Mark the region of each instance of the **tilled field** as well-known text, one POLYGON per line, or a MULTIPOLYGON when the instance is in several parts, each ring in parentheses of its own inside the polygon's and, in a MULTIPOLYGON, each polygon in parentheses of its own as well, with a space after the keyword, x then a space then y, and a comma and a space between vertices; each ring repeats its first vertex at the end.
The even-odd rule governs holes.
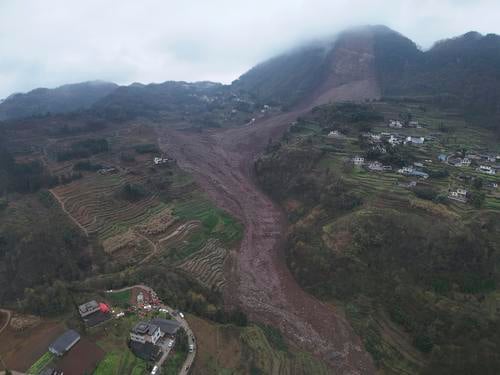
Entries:
POLYGON ((286 221, 280 210, 253 182, 253 161, 268 143, 269 139, 277 139, 291 122, 301 113, 291 112, 242 127, 221 131, 198 133, 161 129, 160 146, 175 156, 180 166, 193 174, 200 185, 218 205, 239 219, 245 226, 245 232, 241 247, 232 261, 232 268, 228 275, 229 281, 226 288, 226 295, 228 303, 237 303, 248 313, 251 319, 275 326, 281 330, 291 342, 323 358, 340 374, 371 374, 375 372, 373 363, 347 321, 333 308, 324 304, 307 294, 300 288, 287 268, 282 251, 282 243, 286 229, 286 221))

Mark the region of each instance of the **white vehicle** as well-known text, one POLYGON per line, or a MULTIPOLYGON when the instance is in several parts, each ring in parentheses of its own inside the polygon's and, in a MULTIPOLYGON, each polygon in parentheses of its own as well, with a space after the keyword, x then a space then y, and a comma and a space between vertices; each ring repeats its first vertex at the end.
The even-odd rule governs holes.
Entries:
POLYGON ((194 350, 194 344, 189 344, 189 351, 191 354, 194 350))
POLYGON ((174 344, 175 341, 173 340, 169 340, 168 344, 167 344, 169 348, 172 348, 174 344))
POLYGON ((151 373, 151 375, 154 375, 158 373, 158 366, 155 365, 152 370, 151 373))
POLYGON ((181 312, 179 312, 179 316, 183 319, 184 319, 184 314, 181 312))
POLYGON ((160 312, 164 313, 168 313, 168 310, 164 308, 160 308, 159 311, 160 312))

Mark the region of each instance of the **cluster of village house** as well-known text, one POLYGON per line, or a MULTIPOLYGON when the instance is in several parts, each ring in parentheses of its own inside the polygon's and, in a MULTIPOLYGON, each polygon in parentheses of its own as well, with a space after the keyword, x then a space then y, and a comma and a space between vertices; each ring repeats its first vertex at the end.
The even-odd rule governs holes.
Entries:
MULTIPOLYGON (((78 308, 79 315, 87 327, 94 327, 107 321, 112 318, 112 313, 108 305, 102 302, 99 303, 94 300, 82 304, 78 308)), ((57 356, 62 356, 73 348, 80 340, 80 334, 74 330, 69 329, 57 338, 53 343, 49 345, 49 351, 57 356)))
MULTIPOLYGON (((117 167, 111 166, 105 166, 98 170, 97 173, 103 175, 113 174, 118 172, 119 171, 117 167)), ((154 157, 153 160, 153 165, 158 166, 166 164, 172 161, 173 160, 166 157, 160 156, 162 157, 154 157)))
POLYGON ((468 153, 463 157, 455 155, 457 154, 450 155, 440 154, 437 159, 448 164, 455 167, 469 167, 473 163, 476 167, 476 171, 482 173, 489 175, 496 175, 497 170, 500 170, 500 155, 482 154, 468 153))
MULTIPOLYGON (((477 166, 475 171, 489 175, 495 175, 497 170, 500 170, 500 155, 483 154, 479 155, 470 153, 463 157, 440 154, 437 160, 456 167, 469 167, 473 163, 477 166)), ((423 137, 403 136, 397 134, 385 133, 375 134, 369 133, 365 133, 361 135, 368 139, 373 149, 383 153, 387 153, 385 149, 381 144, 385 141, 393 145, 402 144, 421 145, 427 140, 423 137)), ((364 157, 357 155, 350 160, 355 166, 364 167, 369 171, 378 172, 391 171, 394 169, 389 165, 385 165, 378 161, 366 161, 364 157)), ((425 179, 429 178, 429 174, 421 170, 423 164, 416 161, 413 165, 403 167, 397 170, 397 173, 409 177, 415 177, 419 179, 425 179)), ((453 200, 461 202, 467 202, 468 191, 462 187, 455 190, 450 190, 448 197, 453 200)), ((395 120, 391 120, 388 127, 398 129, 405 127, 400 121, 395 120)), ((344 138, 345 136, 337 130, 329 132, 328 137, 333 138, 344 138)), ((417 186, 417 181, 412 181, 409 183, 400 183, 400 185, 411 188, 417 186)), ((413 121, 406 127, 417 128, 421 127, 418 122, 413 121)), ((486 187, 496 189, 499 185, 494 182, 488 182, 486 187)), ((426 160, 426 162, 431 162, 431 160, 426 160)))
MULTIPOLYGON (((129 333, 129 347, 136 356, 148 361, 153 361, 158 359, 160 353, 167 348, 171 348, 175 342, 174 338, 181 325, 175 320, 170 320, 157 317, 149 320, 142 320, 133 326, 129 333)), ((95 327, 109 320, 113 317, 120 318, 124 316, 125 312, 119 312, 115 314, 106 303, 92 300, 78 306, 78 312, 82 320, 86 327, 95 327)), ((62 356, 68 352, 79 342, 81 338, 79 333, 72 329, 68 329, 49 346, 49 351, 57 356, 62 356)), ((161 307, 161 302, 153 291, 148 291, 147 297, 141 291, 137 296, 137 309, 140 316, 144 316, 144 313, 153 310, 158 310, 159 312, 168 313, 166 309, 161 307)), ((52 369, 47 369, 52 371, 51 375, 58 372, 52 369)))

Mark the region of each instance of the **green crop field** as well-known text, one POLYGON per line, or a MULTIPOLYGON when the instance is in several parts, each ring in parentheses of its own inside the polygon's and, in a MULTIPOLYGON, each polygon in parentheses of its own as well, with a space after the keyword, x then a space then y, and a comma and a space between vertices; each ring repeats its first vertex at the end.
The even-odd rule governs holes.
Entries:
POLYGON ((187 201, 178 201, 174 206, 174 214, 184 220, 198 220, 202 222, 204 231, 205 234, 219 239, 226 244, 235 242, 241 239, 243 231, 242 225, 222 210, 218 209, 204 197, 201 196, 187 201))

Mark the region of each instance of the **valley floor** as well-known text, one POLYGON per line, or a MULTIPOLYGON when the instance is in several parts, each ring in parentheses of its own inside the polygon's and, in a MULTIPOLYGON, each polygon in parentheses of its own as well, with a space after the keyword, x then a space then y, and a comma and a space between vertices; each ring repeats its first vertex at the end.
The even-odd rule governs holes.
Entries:
POLYGON ((285 262, 282 246, 286 223, 281 211, 253 182, 253 161, 258 154, 263 151, 270 139, 277 139, 288 126, 302 111, 296 111, 272 117, 243 127, 219 131, 199 133, 166 129, 160 129, 160 147, 176 158, 180 166, 194 175, 198 182, 212 199, 221 207, 239 219, 245 225, 245 233, 238 253, 232 255, 228 268, 230 282, 226 290, 226 301, 240 305, 251 319, 279 328, 290 341, 302 349, 307 350, 324 359, 339 373, 360 374, 370 374, 375 372, 372 360, 345 318, 333 308, 322 303, 302 290, 292 276, 285 262))

